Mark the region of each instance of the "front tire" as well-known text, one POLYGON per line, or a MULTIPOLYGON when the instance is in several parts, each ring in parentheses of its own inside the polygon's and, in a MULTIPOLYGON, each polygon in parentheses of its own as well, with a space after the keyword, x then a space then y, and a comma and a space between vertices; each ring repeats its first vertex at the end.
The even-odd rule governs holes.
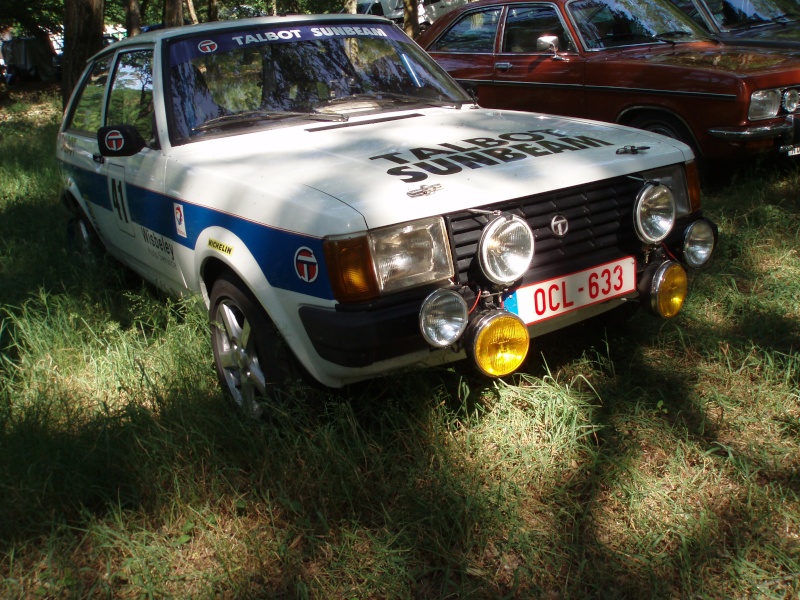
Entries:
POLYGON ((663 135, 682 142, 690 146, 696 155, 699 153, 693 137, 688 129, 679 119, 667 114, 649 112, 639 114, 632 119, 629 124, 632 127, 663 135))
POLYGON ((285 392, 284 388, 296 373, 293 355, 275 326, 252 294, 241 281, 233 275, 225 273, 214 284, 210 298, 211 339, 217 373, 221 384, 229 393, 236 407, 249 417, 258 418, 263 414, 265 402, 278 398, 285 392))

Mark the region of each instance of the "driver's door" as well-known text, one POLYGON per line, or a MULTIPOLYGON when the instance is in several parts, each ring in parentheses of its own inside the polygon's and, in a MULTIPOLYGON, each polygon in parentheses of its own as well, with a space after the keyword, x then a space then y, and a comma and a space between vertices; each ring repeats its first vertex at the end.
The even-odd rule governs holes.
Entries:
MULTIPOLYGON (((116 230, 112 242, 132 266, 147 276, 161 281, 168 287, 181 286, 182 281, 175 254, 173 205, 163 194, 165 161, 158 143, 153 100, 153 50, 146 48, 118 54, 108 97, 105 120, 106 126, 129 125, 135 127, 146 143, 145 148, 130 156, 106 156, 108 196, 111 210, 107 214, 106 231, 116 230)), ((107 140, 105 144, 113 146, 116 140, 107 140)))

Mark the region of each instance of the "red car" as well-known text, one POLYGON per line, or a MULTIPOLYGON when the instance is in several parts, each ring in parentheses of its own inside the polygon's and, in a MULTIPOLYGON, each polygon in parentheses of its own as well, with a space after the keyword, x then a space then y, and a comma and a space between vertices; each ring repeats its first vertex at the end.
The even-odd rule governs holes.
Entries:
POLYGON ((615 0, 554 0, 546 2, 519 0, 479 0, 445 15, 416 40, 467 90, 475 93, 481 106, 567 115, 625 124, 663 134, 688 143, 701 158, 720 159, 762 153, 800 154, 800 58, 775 49, 729 47, 713 39, 670 3, 659 0, 630 0, 623 4, 615 0))

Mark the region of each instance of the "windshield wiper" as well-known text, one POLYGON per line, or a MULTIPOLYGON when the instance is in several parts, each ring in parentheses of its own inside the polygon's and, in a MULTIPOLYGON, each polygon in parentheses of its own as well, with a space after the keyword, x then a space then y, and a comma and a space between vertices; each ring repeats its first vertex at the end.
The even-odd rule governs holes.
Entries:
POLYGON ((327 104, 342 104, 349 101, 370 100, 380 103, 385 101, 406 104, 421 104, 433 106, 437 106, 452 107, 460 109, 463 105, 469 103, 469 100, 444 100, 420 97, 412 95, 390 92, 375 92, 371 93, 354 94, 330 100, 327 104))
POLYGON ((673 30, 659 33, 652 36, 653 39, 663 42, 668 43, 674 46, 676 42, 669 38, 678 37, 688 37, 693 35, 693 33, 689 31, 681 30, 673 30))
POLYGON ((771 21, 784 25, 789 22, 797 20, 798 16, 798 13, 791 12, 787 13, 784 13, 776 16, 771 19, 771 21))
POLYGON ((737 23, 730 25, 731 29, 744 29, 744 30, 752 28, 770 24, 771 21, 758 17, 749 17, 737 23))
POLYGON ((307 119, 326 121, 348 121, 347 115, 314 112, 278 111, 252 110, 239 113, 224 115, 211 119, 191 129, 193 133, 205 131, 215 128, 263 120, 277 120, 296 117, 309 118, 307 119))

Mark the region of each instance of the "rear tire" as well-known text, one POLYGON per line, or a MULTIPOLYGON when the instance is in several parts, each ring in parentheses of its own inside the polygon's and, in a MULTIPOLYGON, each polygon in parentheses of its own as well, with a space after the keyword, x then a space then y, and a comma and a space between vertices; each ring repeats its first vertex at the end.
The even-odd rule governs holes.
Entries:
POLYGON ((72 252, 82 257, 89 262, 93 262, 101 256, 104 252, 104 247, 99 237, 90 222, 81 214, 70 219, 67 225, 67 234, 68 246, 72 252))
POLYGON ((231 273, 224 273, 214 284, 210 298, 211 338, 216 370, 221 384, 229 393, 236 407, 249 417, 258 418, 262 416, 266 402, 277 399, 285 394, 285 387, 293 380, 299 378, 296 360, 272 321, 246 286, 231 273))

